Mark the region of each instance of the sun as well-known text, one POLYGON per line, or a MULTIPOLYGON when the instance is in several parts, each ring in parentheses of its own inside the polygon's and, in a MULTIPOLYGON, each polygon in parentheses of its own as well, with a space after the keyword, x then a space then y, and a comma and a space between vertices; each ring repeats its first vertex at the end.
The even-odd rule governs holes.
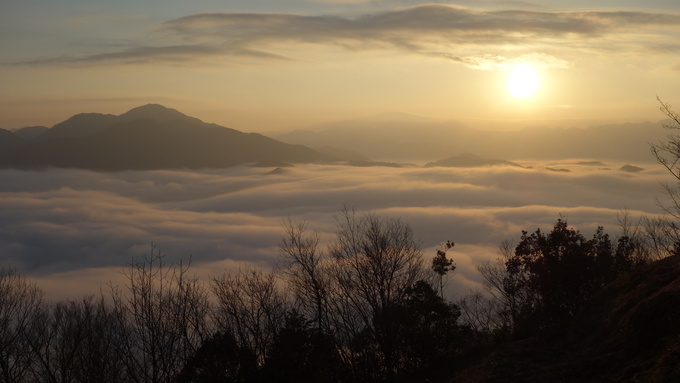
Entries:
POLYGON ((538 73, 530 64, 524 63, 513 65, 507 78, 507 88, 509 93, 512 97, 524 99, 533 96, 538 90, 540 86, 540 78, 538 73))

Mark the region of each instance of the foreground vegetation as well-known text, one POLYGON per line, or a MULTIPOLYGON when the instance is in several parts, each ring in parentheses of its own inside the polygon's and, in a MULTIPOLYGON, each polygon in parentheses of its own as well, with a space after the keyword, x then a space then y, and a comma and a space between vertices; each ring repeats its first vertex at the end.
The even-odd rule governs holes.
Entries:
POLYGON ((280 266, 270 271, 247 268, 224 273, 206 284, 191 275, 188 264, 166 265, 163 253, 156 247, 124 271, 128 283, 121 287, 112 286, 109 292, 77 301, 45 302, 42 291, 10 268, 0 269, 0 368, 3 382, 259 382, 388 382, 450 379, 470 358, 507 340, 535 335, 567 324, 592 297, 608 283, 656 258, 665 248, 652 246, 642 231, 624 225, 624 234, 614 241, 601 229, 588 239, 560 217, 550 232, 524 232, 516 248, 504 243, 501 259, 478 266, 486 282, 486 292, 473 292, 454 304, 443 298, 443 281, 455 267, 445 253, 454 243, 445 243, 427 265, 409 226, 400 220, 346 209, 337 215, 337 235, 327 248, 320 248, 320 237, 302 222, 286 221, 280 248, 280 266))

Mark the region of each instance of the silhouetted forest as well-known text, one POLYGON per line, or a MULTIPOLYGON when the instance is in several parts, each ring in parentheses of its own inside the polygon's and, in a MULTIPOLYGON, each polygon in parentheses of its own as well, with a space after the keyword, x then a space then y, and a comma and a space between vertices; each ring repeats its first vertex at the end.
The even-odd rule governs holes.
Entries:
MULTIPOLYGON (((503 242, 498 259, 477 265, 485 288, 470 292, 452 303, 445 295, 444 283, 457 267, 446 252, 456 245, 446 240, 431 258, 424 254, 408 222, 346 208, 336 214, 336 236, 324 247, 319 234, 301 221, 285 220, 279 248, 279 264, 272 270, 250 268, 228 271, 206 282, 191 274, 190 262, 167 264, 164 253, 155 246, 123 270, 125 284, 110 286, 98 296, 55 302, 45 300, 43 291, 9 266, 0 268, 0 371, 3 382, 413 382, 581 381, 597 376, 597 381, 672 381, 680 376, 680 330, 677 301, 680 296, 680 238, 677 224, 680 213, 678 188, 667 186, 672 203, 666 207, 667 217, 634 220, 622 212, 618 235, 612 236, 601 227, 590 237, 571 226, 560 216, 550 230, 522 231, 519 243, 503 242)), ((679 181, 680 138, 652 146, 655 157, 679 181)), ((680 119, 666 104, 661 107, 675 122, 673 128, 680 127, 680 119)))
MULTIPOLYGON (((559 218, 550 232, 523 232, 520 242, 513 249, 507 242, 501 246, 501 259, 478 266, 488 291, 471 293, 454 303, 444 298, 443 281, 456 267, 445 252, 455 244, 446 241, 430 261, 422 253, 409 225, 397 219, 346 209, 336 215, 337 237, 325 248, 321 248, 319 234, 307 229, 305 222, 286 221, 279 249, 280 265, 271 271, 249 268, 226 272, 205 284, 191 274, 189 264, 166 264, 163 252, 155 247, 124 270, 125 286, 112 286, 100 296, 59 302, 46 301, 41 290, 9 267, 0 272, 1 369, 4 382, 370 382, 447 381, 477 356, 507 341, 535 336, 564 327, 606 284, 673 250, 664 242, 651 243, 652 233, 622 222, 622 235, 613 241, 601 228, 589 239, 559 218)), ((661 222, 646 221, 646 229, 660 229, 661 222)))

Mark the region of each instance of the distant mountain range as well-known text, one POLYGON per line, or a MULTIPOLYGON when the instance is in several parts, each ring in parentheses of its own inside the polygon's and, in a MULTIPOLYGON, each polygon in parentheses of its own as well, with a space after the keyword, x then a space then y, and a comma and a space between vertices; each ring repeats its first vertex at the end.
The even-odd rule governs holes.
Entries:
MULTIPOLYGON (((119 115, 92 113, 78 114, 52 127, 32 126, 12 131, 0 129, 0 167, 27 168, 78 168, 109 171, 187 168, 219 168, 249 163, 264 167, 284 167, 297 163, 320 163, 339 162, 353 166, 415 166, 412 162, 429 162, 424 166, 466 167, 489 166, 521 166, 516 163, 492 158, 505 158, 515 160, 556 160, 577 158, 645 162, 653 161, 647 142, 665 140, 667 132, 657 123, 645 123, 601 126, 582 129, 529 128, 517 131, 498 131, 476 130, 454 121, 440 122, 406 114, 387 114, 374 117, 340 122, 310 130, 298 130, 276 136, 279 140, 255 133, 247 133, 202 121, 161 105, 148 104, 119 115)), ((631 172, 640 170, 630 167, 621 170, 631 172)), ((581 164, 603 163, 588 161, 581 164)))
POLYGON ((438 121, 405 114, 386 114, 368 118, 343 121, 304 130, 297 130, 273 136, 284 142, 302 144, 316 149, 330 146, 338 150, 352 150, 357 155, 363 155, 375 161, 427 162, 449 157, 454 153, 472 153, 489 158, 505 158, 513 161, 524 160, 596 159, 626 162, 654 162, 647 142, 665 141, 668 131, 662 128, 660 122, 651 122, 603 125, 584 128, 564 128, 530 127, 521 130, 505 131, 479 130, 456 121, 438 121))
POLYGON ((335 158, 301 145, 287 144, 256 133, 246 133, 202 121, 161 105, 149 104, 131 110, 119 116, 95 113, 78 114, 50 128, 36 126, 23 128, 15 131, 0 130, 0 167, 29 168, 61 167, 111 171, 135 169, 139 170, 181 168, 218 168, 247 163, 272 163, 277 164, 323 162, 335 161, 335 158))

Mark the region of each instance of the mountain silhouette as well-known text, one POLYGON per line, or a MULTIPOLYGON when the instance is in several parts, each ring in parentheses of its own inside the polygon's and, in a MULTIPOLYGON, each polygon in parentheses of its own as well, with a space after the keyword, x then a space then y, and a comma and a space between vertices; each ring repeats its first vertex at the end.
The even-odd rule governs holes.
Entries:
POLYGON ((165 107, 157 104, 149 104, 134 108, 116 118, 121 122, 127 122, 142 119, 150 119, 161 123, 165 123, 175 121, 182 121, 190 123, 203 123, 202 121, 196 118, 188 116, 174 109, 165 107))
POLYGON ((184 168, 218 168, 253 162, 295 163, 328 162, 334 159, 302 145, 290 145, 256 133, 246 133, 214 124, 210 124, 160 105, 152 104, 135 108, 119 116, 107 114, 85 113, 76 115, 29 140, 23 140, 14 134, 0 136, 0 144, 9 148, 0 154, 0 166, 6 167, 25 168, 61 167, 111 171, 184 168))
POLYGON ((407 115, 392 114, 340 122, 278 134, 275 138, 290 143, 302 144, 316 149, 329 145, 338 149, 355 151, 376 161, 397 161, 420 162, 432 161, 444 158, 452 153, 472 152, 487 158, 506 158, 510 160, 533 160, 588 159, 647 162, 652 160, 647 143, 666 139, 667 132, 659 122, 648 122, 602 125, 583 128, 569 127, 558 128, 540 127, 528 127, 518 130, 492 130, 467 126, 457 121, 438 121, 407 115))
POLYGON ((29 126, 20 129, 14 130, 12 133, 19 137, 23 139, 27 139, 28 140, 33 139, 49 130, 49 128, 44 126, 29 126))
POLYGON ((465 153, 445 159, 428 163, 424 167, 434 167, 438 166, 443 167, 472 167, 495 166, 506 166, 521 167, 520 165, 513 162, 503 160, 483 158, 470 153, 465 153))
POLYGON ((284 142, 301 144, 315 148, 321 148, 330 146, 336 149, 351 151, 376 161, 419 161, 425 159, 430 160, 443 157, 452 151, 461 151, 466 148, 457 144, 475 139, 473 130, 455 121, 442 122, 404 113, 388 113, 365 118, 342 121, 309 129, 300 129, 274 136, 284 142))
POLYGON ((90 136, 115 124, 117 116, 108 114, 90 113, 82 113, 73 116, 66 120, 57 124, 47 131, 42 134, 35 137, 38 140, 44 140, 64 138, 74 138, 90 136))
POLYGON ((12 132, 4 129, 0 129, 0 153, 4 153, 16 149, 21 143, 23 140, 12 132))

